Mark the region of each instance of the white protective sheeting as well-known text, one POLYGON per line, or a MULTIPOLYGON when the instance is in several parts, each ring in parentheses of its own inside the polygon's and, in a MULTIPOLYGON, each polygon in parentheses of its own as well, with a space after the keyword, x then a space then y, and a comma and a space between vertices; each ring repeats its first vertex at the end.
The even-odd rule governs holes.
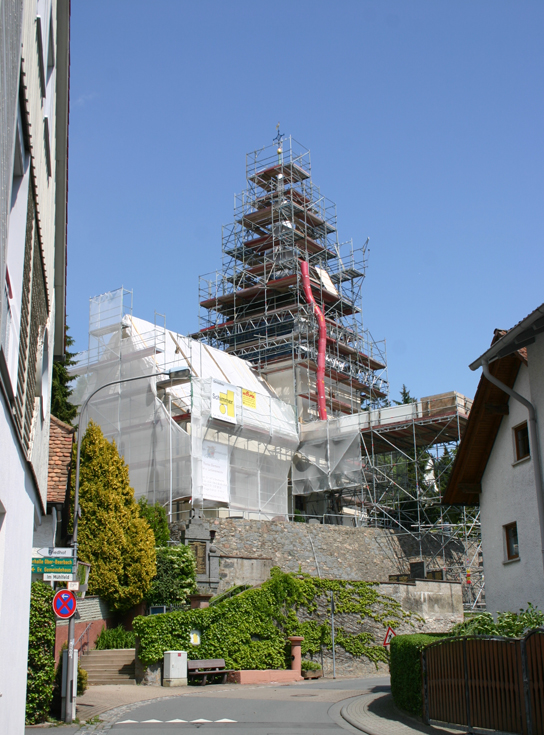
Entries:
POLYGON ((195 507, 227 505, 232 508, 256 512, 268 518, 287 514, 287 480, 293 454, 298 444, 297 425, 292 407, 279 400, 266 382, 259 378, 247 362, 151 323, 128 315, 116 323, 107 308, 103 325, 95 316, 89 343, 89 351, 78 356, 78 367, 74 370, 79 376, 74 397, 79 406, 93 390, 109 382, 140 376, 151 377, 106 388, 91 399, 84 421, 91 419, 100 425, 106 437, 115 440, 129 467, 131 483, 137 496, 166 505, 172 500, 192 497, 195 507), (156 382, 166 370, 188 368, 191 372, 191 381, 157 392, 156 382), (233 416, 222 415, 216 405, 212 411, 214 391, 233 399, 233 416), (189 421, 187 432, 174 419, 189 421))
POLYGON ((294 495, 308 495, 316 492, 360 486, 362 479, 362 464, 360 434, 356 415, 305 424, 301 428, 301 441, 293 460, 292 478, 294 495))

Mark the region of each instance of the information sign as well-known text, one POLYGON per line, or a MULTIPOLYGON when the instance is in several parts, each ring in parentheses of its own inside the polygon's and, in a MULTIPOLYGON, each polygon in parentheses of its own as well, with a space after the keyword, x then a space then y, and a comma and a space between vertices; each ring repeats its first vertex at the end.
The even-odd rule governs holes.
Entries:
POLYGON ((75 614, 77 605, 75 595, 70 591, 65 589, 63 590, 59 590, 55 595, 52 603, 55 614, 62 619, 68 619, 75 614))
POLYGON ((74 574, 74 561, 73 557, 36 557, 32 559, 32 566, 31 570, 33 574, 49 574, 53 573, 74 574))
POLYGON ((256 409, 256 393, 247 389, 242 389, 242 405, 247 408, 256 409))
POLYGON ((194 629, 190 631, 190 643, 195 646, 196 646, 200 645, 201 641, 201 634, 199 630, 194 629))
POLYGON ((74 547, 43 547, 41 548, 33 548, 33 557, 62 557, 66 558, 74 556, 74 547))
POLYGON ((211 417, 231 423, 236 424, 237 420, 236 402, 235 398, 237 390, 236 386, 218 381, 213 379, 211 387, 211 417))
POLYGON ((72 583, 74 575, 69 573, 43 573, 43 581, 60 581, 72 583))

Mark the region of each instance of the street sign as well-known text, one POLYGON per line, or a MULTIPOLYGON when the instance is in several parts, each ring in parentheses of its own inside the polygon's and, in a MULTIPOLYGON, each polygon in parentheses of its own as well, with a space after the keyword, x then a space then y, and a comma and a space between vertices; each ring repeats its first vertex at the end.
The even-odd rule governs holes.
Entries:
POLYGON ((80 585, 79 581, 68 581, 67 588, 69 590, 74 592, 78 592, 80 589, 80 585))
POLYGON ((385 638, 384 639, 383 646, 388 646, 390 643, 392 639, 396 634, 394 630, 389 626, 386 632, 385 638))
POLYGON ((43 547, 41 548, 33 548, 33 557, 63 557, 65 558, 74 556, 74 547, 43 547))
POLYGON ((32 559, 32 568, 31 570, 33 574, 47 574, 54 573, 73 574, 74 570, 74 561, 73 557, 37 557, 32 559))
POLYGON ((53 610, 58 617, 62 619, 68 619, 73 616, 76 611, 76 607, 77 605, 75 595, 70 591, 65 589, 63 590, 59 590, 55 595, 53 599, 53 610))
POLYGON ((68 582, 69 584, 73 584, 73 574, 67 573, 43 573, 43 581, 59 581, 68 582))

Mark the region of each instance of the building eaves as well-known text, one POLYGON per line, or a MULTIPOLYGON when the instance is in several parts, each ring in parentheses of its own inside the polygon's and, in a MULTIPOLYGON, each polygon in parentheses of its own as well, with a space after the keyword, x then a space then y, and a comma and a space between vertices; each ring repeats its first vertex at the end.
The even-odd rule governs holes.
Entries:
MULTIPOLYGON (((449 482, 442 500, 443 504, 478 505, 481 491, 481 483, 503 416, 508 414, 509 396, 490 382, 482 375, 480 379, 465 431, 457 452, 449 482)), ((513 389, 521 364, 527 364, 526 348, 518 350, 492 362, 489 367, 491 374, 509 387, 513 389)), ((492 346, 498 344, 508 332, 501 330, 495 330, 492 346)))
POLYGON ((536 309, 511 329, 502 333, 501 338, 493 342, 490 348, 469 366, 473 371, 481 367, 484 362, 490 363, 507 356, 533 343, 537 335, 544 332, 544 303, 536 309))

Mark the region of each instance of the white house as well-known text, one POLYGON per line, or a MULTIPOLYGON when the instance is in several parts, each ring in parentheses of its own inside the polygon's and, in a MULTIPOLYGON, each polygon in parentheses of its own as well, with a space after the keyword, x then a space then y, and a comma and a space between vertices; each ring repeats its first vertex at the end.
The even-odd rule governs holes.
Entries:
POLYGON ((542 460, 544 453, 544 304, 507 332, 497 330, 490 348, 470 366, 473 371, 481 367, 483 372, 476 394, 464 437, 460 445, 444 500, 448 504, 479 504, 481 509, 481 528, 487 610, 494 614, 507 610, 515 612, 531 603, 544 610, 544 506, 542 460))
POLYGON ((0 16, 0 433, 0 660, 5 663, 0 669, 0 733, 18 735, 24 732, 31 561, 33 534, 46 510, 50 416, 50 391, 53 359, 64 355, 68 112, 70 0, 2 0, 0 16))

